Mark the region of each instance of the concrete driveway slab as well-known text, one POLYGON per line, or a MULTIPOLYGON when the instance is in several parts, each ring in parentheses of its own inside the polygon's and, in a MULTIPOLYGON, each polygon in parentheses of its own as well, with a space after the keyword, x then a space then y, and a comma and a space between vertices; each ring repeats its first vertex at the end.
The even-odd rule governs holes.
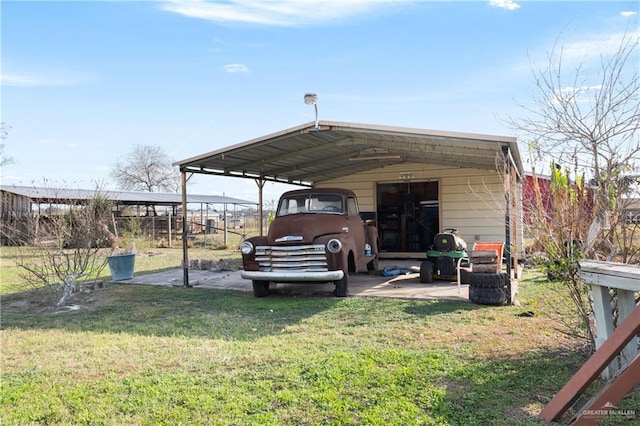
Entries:
MULTIPOLYGON (((396 298, 469 301, 468 296, 468 285, 462 285, 459 294, 456 282, 446 282, 440 281, 428 284, 420 282, 419 273, 412 273, 390 277, 385 277, 377 273, 369 274, 353 274, 349 276, 349 296, 391 297, 396 298)), ((252 292, 251 281, 243 279, 240 271, 224 271, 188 270, 189 284, 196 288, 220 289, 252 292)), ((299 284, 285 283, 277 283, 270 286, 270 293, 285 295, 332 296, 335 286, 331 283, 303 283, 299 284)), ((136 276, 132 279, 118 282, 123 283, 183 287, 183 269, 178 268, 173 270, 144 275, 136 276)), ((415 270, 415 266, 407 265, 400 265, 407 268, 415 270)))

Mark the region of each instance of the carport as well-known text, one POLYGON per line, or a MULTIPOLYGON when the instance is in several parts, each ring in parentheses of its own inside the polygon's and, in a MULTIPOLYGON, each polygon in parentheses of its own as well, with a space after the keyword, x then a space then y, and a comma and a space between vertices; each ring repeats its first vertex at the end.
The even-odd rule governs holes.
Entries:
MULTIPOLYGON (((180 170, 182 178, 182 197, 186 200, 186 184, 188 175, 197 174, 254 179, 258 189, 260 227, 262 231, 262 191, 265 183, 270 181, 310 187, 319 186, 346 186, 356 192, 364 215, 380 222, 384 219, 380 207, 381 189, 398 192, 398 187, 405 197, 413 189, 416 182, 432 182, 435 173, 449 174, 451 183, 463 169, 466 174, 463 181, 458 178, 457 193, 445 194, 437 188, 445 186, 439 182, 435 185, 438 191, 433 200, 438 211, 447 210, 447 219, 455 223, 465 223, 465 217, 454 217, 469 209, 463 204, 470 195, 459 189, 474 180, 482 180, 486 175, 495 180, 488 192, 498 205, 491 214, 502 222, 505 247, 519 247, 521 214, 520 185, 523 169, 516 139, 511 137, 328 121, 308 123, 174 163, 180 170), (380 180, 376 176, 392 176, 380 180)), ((508 250, 508 269, 517 262, 517 250, 508 250)), ((410 255, 406 250, 392 250, 387 255, 410 255)), ((184 265, 189 265, 186 243, 184 247, 184 265)), ((184 266, 184 284, 188 285, 188 268, 184 266)), ((444 223, 440 213, 437 220, 439 228, 450 223, 444 223)), ((475 231, 469 235, 477 240, 483 232, 475 231)), ((420 207, 429 205, 418 200, 420 207)))

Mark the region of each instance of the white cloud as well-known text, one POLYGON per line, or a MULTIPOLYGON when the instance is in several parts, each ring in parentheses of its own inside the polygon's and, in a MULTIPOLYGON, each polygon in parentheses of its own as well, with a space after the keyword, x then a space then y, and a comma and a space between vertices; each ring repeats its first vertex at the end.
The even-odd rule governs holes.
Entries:
POLYGON ((1 85, 6 86, 29 87, 60 86, 73 86, 82 84, 86 84, 97 79, 90 77, 69 78, 47 77, 42 77, 33 75, 19 74, 4 74, 0 76, 0 81, 1 85))
POLYGON ((623 17, 629 17, 637 15, 637 12, 633 11, 624 11, 619 14, 623 17))
POLYGON ((242 64, 229 64, 224 66, 224 71, 228 73, 248 73, 249 69, 246 65, 242 64))
POLYGON ((520 8, 520 5, 515 2, 512 0, 489 0, 489 4, 492 6, 506 9, 510 10, 514 10, 520 8))
POLYGON ((22 86, 26 87, 31 86, 42 86, 49 85, 46 82, 38 78, 32 76, 22 75, 5 75, 0 76, 0 81, 2 85, 7 86, 22 86))
POLYGON ((629 40, 640 37, 640 30, 633 33, 620 33, 594 34, 588 38, 584 38, 578 41, 572 41, 562 45, 562 53, 563 61, 570 63, 579 63, 588 59, 600 61, 600 55, 607 56, 615 54, 620 48, 621 42, 625 37, 629 40))
POLYGON ((598 91, 602 89, 603 85, 596 85, 586 86, 587 85, 579 87, 563 87, 559 90, 562 96, 568 98, 576 98, 579 100, 584 97, 581 95, 588 94, 588 92, 598 91))
POLYGON ((232 22, 279 26, 294 26, 306 24, 320 24, 362 14, 378 7, 395 3, 390 0, 382 0, 378 1, 366 0, 279 0, 268 1, 248 0, 232 0, 221 2, 209 2, 202 0, 170 0, 162 5, 163 10, 194 18, 220 22, 232 22))

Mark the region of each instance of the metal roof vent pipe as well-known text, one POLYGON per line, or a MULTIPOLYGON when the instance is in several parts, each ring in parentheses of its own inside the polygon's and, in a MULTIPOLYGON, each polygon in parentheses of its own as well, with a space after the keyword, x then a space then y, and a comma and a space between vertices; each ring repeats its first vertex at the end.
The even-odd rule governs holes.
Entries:
POLYGON ((304 100, 305 104, 309 105, 313 105, 315 110, 315 128, 317 129, 319 128, 318 119, 317 98, 317 94, 311 93, 306 93, 304 96, 304 100))

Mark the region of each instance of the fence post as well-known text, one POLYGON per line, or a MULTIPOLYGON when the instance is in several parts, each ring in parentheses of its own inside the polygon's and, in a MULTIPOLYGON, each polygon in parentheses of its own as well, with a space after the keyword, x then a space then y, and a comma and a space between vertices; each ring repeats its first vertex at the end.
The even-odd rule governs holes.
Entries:
MULTIPOLYGON (((172 247, 172 216, 171 212, 169 212, 168 217, 168 247, 172 247)), ((183 216, 183 223, 184 221, 184 214, 183 216)), ((184 222, 183 225, 184 226, 185 226, 184 222)))

